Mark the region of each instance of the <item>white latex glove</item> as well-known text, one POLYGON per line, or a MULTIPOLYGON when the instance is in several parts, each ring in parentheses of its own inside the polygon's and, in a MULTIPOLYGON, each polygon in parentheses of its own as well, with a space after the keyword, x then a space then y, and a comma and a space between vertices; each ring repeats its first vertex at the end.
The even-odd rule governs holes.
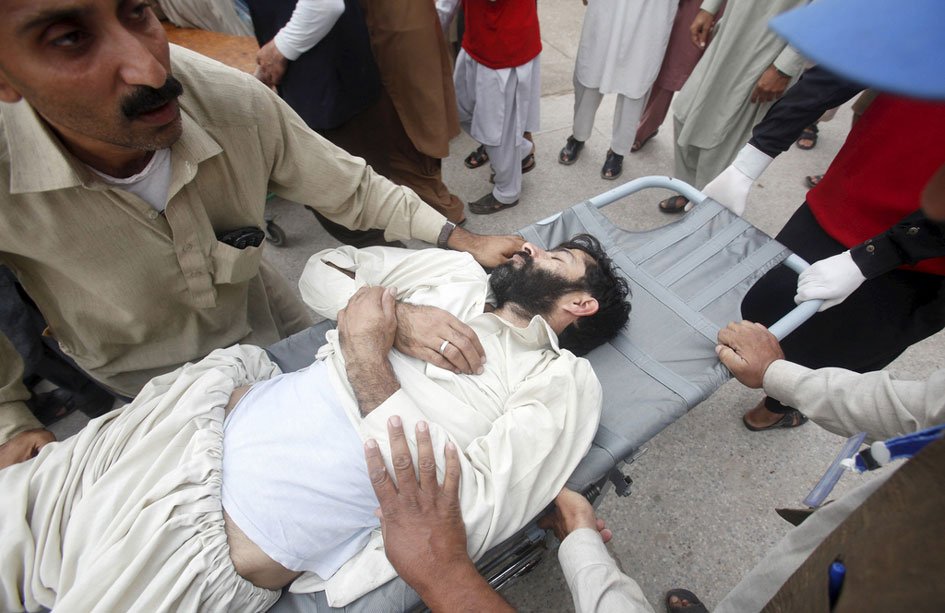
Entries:
POLYGON ((740 151, 732 164, 723 171, 703 189, 704 193, 730 210, 737 215, 741 216, 746 207, 749 192, 753 184, 769 165, 773 158, 747 143, 740 151))
POLYGON ((821 299, 825 301, 818 310, 823 311, 842 302, 860 286, 866 279, 853 260, 849 250, 837 255, 816 262, 803 272, 799 276, 795 302, 799 304, 804 301, 815 299, 821 299))

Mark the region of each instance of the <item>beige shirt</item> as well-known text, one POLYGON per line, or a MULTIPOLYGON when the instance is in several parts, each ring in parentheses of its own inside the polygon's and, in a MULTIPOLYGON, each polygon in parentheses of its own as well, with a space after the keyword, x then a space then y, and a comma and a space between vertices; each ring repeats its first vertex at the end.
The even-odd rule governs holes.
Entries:
MULTIPOLYGON (((65 150, 26 102, 0 105, 0 182, 10 190, 0 195, 0 263, 11 267, 46 319, 51 332, 67 355, 103 384, 126 395, 134 395, 148 379, 234 343, 269 344, 308 323, 308 315, 283 278, 261 261, 263 247, 238 250, 215 240, 217 233, 246 226, 264 227, 263 213, 267 191, 313 207, 332 220, 353 229, 385 228, 388 240, 416 238, 434 243, 445 219, 409 191, 374 174, 361 159, 352 157, 312 132, 289 107, 255 78, 183 49, 171 46, 172 70, 186 90, 180 100, 184 134, 171 148, 171 183, 164 215, 129 192, 109 186, 65 150)), ((0 342, 0 444, 19 432, 39 425, 21 402, 29 395, 19 381, 21 364, 8 342, 0 342)))
POLYGON ((778 360, 771 364, 765 372, 763 383, 765 392, 770 396, 788 405, 796 407, 821 427, 840 436, 851 436, 860 432, 866 432, 870 440, 883 440, 945 423, 945 369, 936 370, 926 381, 912 381, 896 380, 886 371, 878 371, 861 374, 838 368, 823 368, 815 370, 784 360, 778 360))
POLYGON ((610 555, 599 533, 591 528, 581 528, 572 532, 562 541, 558 550, 558 557, 565 580, 572 595, 575 611, 581 613, 654 613, 653 609, 637 583, 619 569, 616 562, 610 555))
MULTIPOLYGON (((318 356, 328 361, 334 386, 352 423, 364 438, 376 438, 388 459, 387 420, 391 415, 401 415, 408 438, 412 438, 416 421, 423 419, 429 422, 439 469, 445 465, 444 446, 449 439, 459 448, 462 474, 460 499, 470 555, 475 559, 525 525, 556 496, 590 446, 597 429, 601 408, 601 387, 588 362, 557 346, 557 337, 542 317, 534 317, 525 329, 514 326, 492 313, 482 313, 489 295, 487 275, 469 254, 438 250, 411 251, 387 248, 356 249, 345 247, 318 253, 309 260, 300 282, 303 298, 319 314, 333 319, 356 289, 366 284, 397 288, 399 301, 444 307, 475 330, 487 354, 483 375, 458 375, 393 351, 389 357, 402 388, 363 419, 348 381, 337 332, 332 331, 318 356), (354 280, 327 265, 326 261, 356 273, 354 280)), ((325 589, 331 606, 342 606, 396 576, 385 555, 379 529, 366 547, 326 582, 304 575, 292 585, 293 592, 325 589)))

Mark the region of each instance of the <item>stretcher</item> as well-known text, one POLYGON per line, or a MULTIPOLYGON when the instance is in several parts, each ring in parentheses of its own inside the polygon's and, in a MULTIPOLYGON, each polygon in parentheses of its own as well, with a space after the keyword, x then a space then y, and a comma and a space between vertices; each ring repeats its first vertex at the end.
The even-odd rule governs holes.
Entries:
MULTIPOLYGON (((717 332, 731 321, 741 320, 740 303, 754 281, 781 263, 800 273, 808 264, 772 238, 685 183, 668 177, 644 177, 627 183, 520 230, 525 240, 549 249, 578 233, 595 235, 631 285, 632 310, 628 327, 615 339, 587 355, 604 389, 602 418, 594 443, 567 483, 594 500, 613 489, 619 497, 630 495, 631 481, 623 470, 645 443, 713 393, 732 376, 718 360, 715 351, 717 332), (664 188, 682 194, 698 205, 675 223, 644 232, 627 231, 614 225, 600 210, 644 188, 664 188)), ((547 551, 545 531, 532 522, 477 561, 477 567, 495 589, 501 589, 536 566, 547 551)), ((368 612, 423 610, 423 604, 413 590, 398 578, 346 606, 343 611, 368 612)), ((321 325, 287 339, 270 348, 270 355, 286 371, 308 366, 328 327, 321 325)), ((318 613, 341 610, 329 607, 323 593, 299 595, 286 593, 270 611, 318 613)), ((801 303, 770 329, 780 340, 817 311, 820 300, 801 303)))

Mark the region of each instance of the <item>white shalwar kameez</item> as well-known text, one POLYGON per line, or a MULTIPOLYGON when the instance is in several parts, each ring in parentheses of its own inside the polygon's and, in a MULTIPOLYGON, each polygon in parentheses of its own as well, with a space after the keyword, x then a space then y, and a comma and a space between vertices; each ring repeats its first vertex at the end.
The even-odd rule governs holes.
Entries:
POLYGON ((532 152, 533 143, 524 138, 524 132, 539 130, 540 88, 540 54, 530 61, 517 67, 498 69, 491 69, 479 63, 462 50, 456 60, 454 78, 460 123, 464 130, 485 147, 495 174, 493 196, 502 204, 511 204, 520 198, 522 180, 521 161, 532 152))
POLYGON ((617 154, 626 155, 629 151, 645 102, 646 96, 658 74, 666 48, 678 4, 675 0, 589 0, 574 70, 575 106, 573 133, 575 140, 584 141, 590 139, 596 113, 604 94, 617 93, 611 148, 617 154))

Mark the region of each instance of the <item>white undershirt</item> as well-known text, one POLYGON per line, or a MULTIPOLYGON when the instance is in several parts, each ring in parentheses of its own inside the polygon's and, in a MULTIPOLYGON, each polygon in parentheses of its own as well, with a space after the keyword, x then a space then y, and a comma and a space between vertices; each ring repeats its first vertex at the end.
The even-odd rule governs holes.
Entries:
POLYGON ((165 148, 155 151, 147 166, 140 172, 127 178, 116 178, 101 172, 89 166, 88 168, 108 184, 135 194, 159 212, 163 212, 166 208, 171 176, 170 149, 165 148))
POLYGON ((379 523, 373 511, 379 506, 367 472, 361 438, 349 419, 333 389, 325 362, 317 361, 310 367, 255 384, 224 421, 222 504, 232 520, 263 552, 289 570, 313 572, 326 581, 349 559, 367 545, 371 532, 379 523))

